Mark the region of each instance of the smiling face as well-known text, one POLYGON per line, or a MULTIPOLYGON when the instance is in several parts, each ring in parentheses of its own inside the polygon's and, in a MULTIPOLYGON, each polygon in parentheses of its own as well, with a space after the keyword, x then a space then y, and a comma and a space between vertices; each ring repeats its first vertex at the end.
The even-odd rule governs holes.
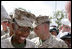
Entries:
POLYGON ((18 43, 23 43, 26 38, 27 38, 30 33, 30 28, 28 27, 23 27, 16 25, 18 26, 14 25, 14 27, 18 27, 16 28, 18 29, 14 28, 15 32, 15 37, 18 43))

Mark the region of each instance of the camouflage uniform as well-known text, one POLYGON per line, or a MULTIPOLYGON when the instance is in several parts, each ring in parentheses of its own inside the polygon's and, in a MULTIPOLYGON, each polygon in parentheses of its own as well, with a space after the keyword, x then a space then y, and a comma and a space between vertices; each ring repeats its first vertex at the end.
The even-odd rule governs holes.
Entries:
MULTIPOLYGON (((11 18, 9 17, 7 12, 3 6, 2 4, 1 6, 1 24, 3 21, 7 21, 11 18)), ((2 29, 1 31, 1 36, 5 34, 6 32, 5 33, 2 29)))
MULTIPOLYGON (((1 48, 16 48, 12 45, 11 41, 11 38, 13 37, 9 37, 9 38, 2 40, 1 41, 1 48)), ((23 48, 37 48, 37 46, 32 42, 28 39, 26 39, 26 46, 23 48)))
MULTIPOLYGON (((48 32, 50 36, 49 35, 48 39, 44 40, 44 41, 40 39, 41 40, 37 39, 32 41, 35 42, 38 46, 40 48, 67 48, 68 47, 66 43, 62 40, 55 37, 56 36, 50 35, 52 34, 48 32), (40 44, 37 44, 38 43, 40 44)), ((34 27, 38 27, 36 26, 40 25, 44 23, 47 23, 49 26, 50 22, 49 16, 38 16, 36 19, 35 24, 34 22, 34 27)), ((49 28, 49 27, 48 26, 48 28, 49 28)))
MULTIPOLYGON (((24 11, 22 11, 18 9, 15 10, 14 19, 15 21, 13 22, 15 22, 20 26, 26 27, 30 27, 31 28, 32 27, 33 19, 32 17, 35 16, 33 14, 31 15, 32 14, 24 11), (19 12, 19 13, 18 14, 18 12, 19 12)), ((18 45, 20 44, 15 44, 13 47, 14 42, 13 45, 11 41, 13 38, 12 37, 14 36, 1 40, 1 48, 15 48, 16 45, 18 49, 18 45)), ((24 45, 20 45, 20 46, 24 46, 25 45, 25 47, 22 48, 37 48, 37 46, 32 42, 28 39, 24 39, 26 40, 26 46, 24 43, 21 44, 24 44, 24 45)))
POLYGON ((1 30, 1 36, 5 35, 5 34, 9 33, 10 30, 7 28, 8 30, 6 32, 3 30, 1 30))
POLYGON ((5 33, 2 29, 1 33, 2 31, 1 36, 2 34, 1 39, 1 40, 4 39, 8 38, 9 36, 10 38, 9 32, 10 34, 10 29, 8 28, 7 27, 8 31, 6 32, 5 33))
POLYGON ((39 48, 68 48, 67 44, 62 40, 57 38, 54 36, 50 34, 50 36, 46 41, 42 42, 41 38, 40 40, 39 37, 37 37, 33 39, 30 40, 35 43, 39 48))

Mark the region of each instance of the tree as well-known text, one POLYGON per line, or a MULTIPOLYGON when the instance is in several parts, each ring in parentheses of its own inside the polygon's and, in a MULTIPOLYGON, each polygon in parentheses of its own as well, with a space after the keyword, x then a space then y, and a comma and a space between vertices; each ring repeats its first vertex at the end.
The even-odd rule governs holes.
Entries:
POLYGON ((50 19, 56 19, 56 21, 55 21, 58 25, 58 29, 61 24, 61 20, 64 18, 67 18, 67 13, 66 15, 65 11, 57 11, 53 14, 55 15, 50 19))
POLYGON ((21 10, 28 11, 26 9, 22 8, 17 8, 21 10))

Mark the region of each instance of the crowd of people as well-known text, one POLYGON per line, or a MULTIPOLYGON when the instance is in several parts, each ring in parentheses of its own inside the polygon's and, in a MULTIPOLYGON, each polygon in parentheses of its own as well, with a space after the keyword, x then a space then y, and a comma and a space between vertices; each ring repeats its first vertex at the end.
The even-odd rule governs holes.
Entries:
POLYGON ((50 21, 49 16, 41 16, 41 15, 36 17, 35 15, 29 12, 25 11, 21 9, 16 8, 14 11, 14 13, 9 15, 7 14, 3 6, 1 4, 1 28, 2 26, 1 31, 1 48, 71 48, 71 2, 70 1, 68 2, 67 3, 65 7, 67 12, 68 20, 63 22, 63 23, 58 29, 56 25, 49 25, 51 24, 50 21), (66 25, 65 22, 70 22, 70 24, 67 23, 66 25))

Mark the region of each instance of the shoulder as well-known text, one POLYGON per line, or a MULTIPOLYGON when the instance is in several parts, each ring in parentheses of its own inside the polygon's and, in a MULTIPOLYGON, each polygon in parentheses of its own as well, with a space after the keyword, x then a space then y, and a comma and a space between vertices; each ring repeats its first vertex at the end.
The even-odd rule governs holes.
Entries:
POLYGON ((67 45, 63 40, 56 37, 52 36, 53 38, 52 42, 53 41, 52 43, 60 48, 67 48, 68 46, 67 45))
POLYGON ((10 45, 10 41, 11 37, 1 40, 1 47, 8 47, 6 46, 10 45))
POLYGON ((55 37, 55 36, 50 35, 49 39, 48 39, 44 42, 43 43, 41 47, 54 48, 60 48, 67 47, 64 41, 55 37))
POLYGON ((55 41, 60 44, 64 44, 65 43, 62 39, 52 36, 53 37, 53 41, 55 41))
POLYGON ((0 41, 2 42, 0 43, 6 43, 10 41, 11 39, 11 37, 9 37, 0 41))

